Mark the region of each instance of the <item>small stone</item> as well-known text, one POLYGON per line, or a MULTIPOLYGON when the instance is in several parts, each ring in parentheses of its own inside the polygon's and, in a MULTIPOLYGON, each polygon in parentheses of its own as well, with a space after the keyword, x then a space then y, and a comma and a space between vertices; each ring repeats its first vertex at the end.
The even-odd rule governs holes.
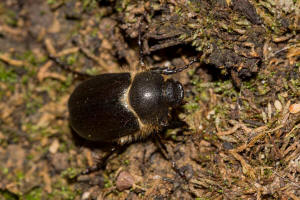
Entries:
POLYGON ((59 152, 55 154, 52 154, 51 159, 51 163, 55 169, 55 170, 60 171, 62 171, 68 168, 69 164, 69 157, 67 153, 61 153, 59 152))
POLYGON ((134 182, 134 179, 131 174, 125 171, 121 171, 123 172, 120 172, 117 178, 116 185, 116 186, 119 191, 127 190, 125 189, 130 189, 132 186, 134 182))
POLYGON ((229 150, 234 148, 232 144, 232 143, 226 141, 224 142, 223 143, 223 147, 225 150, 229 150))
POLYGON ((56 153, 58 149, 60 144, 59 143, 58 139, 55 139, 52 143, 49 148, 49 152, 53 154, 55 154, 56 153))
POLYGON ((295 114, 299 112, 300 112, 300 103, 296 104, 292 104, 289 108, 289 112, 295 114))
POLYGON ((127 197, 126 199, 131 200, 138 200, 139 199, 138 195, 134 192, 130 192, 127 197))
POLYGON ((82 195, 81 200, 85 200, 89 199, 90 196, 90 192, 84 192, 82 195))

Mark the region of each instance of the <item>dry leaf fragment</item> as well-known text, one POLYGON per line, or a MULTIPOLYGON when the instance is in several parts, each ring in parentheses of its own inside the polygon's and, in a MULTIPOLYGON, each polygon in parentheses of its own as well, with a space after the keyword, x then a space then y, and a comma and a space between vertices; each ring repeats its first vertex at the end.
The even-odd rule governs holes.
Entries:
POLYGON ((289 108, 289 112, 295 114, 299 112, 300 112, 300 103, 296 104, 292 104, 289 108))

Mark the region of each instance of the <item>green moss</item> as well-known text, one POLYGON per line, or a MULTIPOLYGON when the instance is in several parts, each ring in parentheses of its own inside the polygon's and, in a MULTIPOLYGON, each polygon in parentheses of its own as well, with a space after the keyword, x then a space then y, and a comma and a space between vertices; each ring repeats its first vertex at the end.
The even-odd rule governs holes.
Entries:
POLYGON ((2 172, 5 176, 6 175, 9 173, 9 169, 7 167, 3 167, 5 168, 2 168, 2 172))
POLYGON ((300 80, 298 79, 294 80, 296 79, 291 79, 290 81, 293 86, 298 88, 299 86, 300 88, 300 80))
POLYGON ((16 27, 17 25, 18 20, 17 15, 13 10, 9 10, 7 9, 5 13, 5 16, 3 16, 5 23, 11 26, 12 26, 16 27))
POLYGON ((73 168, 69 168, 65 170, 61 173, 62 176, 69 179, 73 179, 77 177, 79 175, 81 171, 78 169, 73 168))
POLYGON ((118 0, 115 5, 116 5, 115 8, 118 12, 122 12, 122 11, 126 10, 126 9, 130 2, 130 0, 118 0))
POLYGON ((57 82, 58 86, 59 84, 61 85, 59 86, 58 87, 60 92, 65 93, 66 89, 67 91, 68 89, 73 82, 73 78, 72 74, 68 74, 67 78, 65 82, 57 82))
POLYGON ((215 83, 214 88, 214 92, 225 95, 226 96, 228 96, 237 95, 235 90, 234 88, 231 80, 226 80, 228 81, 220 81, 215 83))
MULTIPOLYGON (((0 100, 4 100, 3 99, 5 92, 5 91, 0 88, 0 100)), ((1 138, 0 140, 0 145, 1 143, 1 138)))
POLYGON ((226 115, 228 112, 227 108, 223 105, 218 105, 213 109, 215 110, 215 114, 213 115, 212 116, 213 119, 215 119, 217 115, 217 114, 226 115))
POLYGON ((26 132, 30 133, 29 136, 30 136, 29 139, 31 139, 35 138, 35 137, 37 133, 40 134, 41 132, 41 128, 38 126, 29 122, 24 125, 25 127, 26 132))
POLYGON ((18 171, 16 172, 16 176, 18 180, 18 181, 22 181, 25 177, 24 173, 22 171, 18 171))
POLYGON ((130 163, 130 162, 127 158, 125 161, 124 159, 124 163, 127 167, 130 163))
MULTIPOLYGON (((67 145, 65 143, 61 143, 59 147, 59 152, 66 152, 67 150, 67 145)), ((59 128, 56 129, 59 130, 59 128)))
POLYGON ((36 188, 32 190, 30 192, 24 196, 25 197, 20 199, 29 200, 41 200, 42 198, 42 189, 40 188, 36 188))
POLYGON ((29 80, 29 77, 26 73, 23 77, 22 75, 21 82, 23 85, 27 85, 29 80))
POLYGON ((218 189, 220 190, 217 190, 217 192, 223 194, 224 191, 222 189, 218 189))
POLYGON ((90 68, 86 70, 86 73, 89 75, 93 76, 99 74, 99 72, 97 68, 93 67, 94 68, 90 68))
POLYGON ((37 112, 42 105, 42 99, 35 98, 34 101, 32 98, 28 97, 26 103, 26 109, 25 113, 28 115, 31 115, 37 112))
POLYGON ((22 55, 20 57, 21 60, 25 60, 32 64, 33 65, 37 65, 38 63, 38 61, 36 57, 32 51, 27 51, 22 55))
POLYGON ((77 190, 72 189, 71 187, 67 187, 67 184, 62 182, 56 182, 58 183, 54 183, 53 188, 54 192, 53 190, 52 194, 49 194, 47 199, 51 199, 55 200, 58 199, 71 200, 75 199, 75 197, 80 195, 81 192, 77 190))
POLYGON ((56 3, 56 0, 47 0, 47 3, 50 5, 52 5, 56 3))
POLYGON ((252 80, 248 81, 244 81, 243 83, 243 87, 246 89, 249 89, 250 91, 255 92, 257 90, 256 85, 252 80))
POLYGON ((17 195, 10 192, 6 190, 0 190, 0 199, 9 200, 18 200, 19 198, 17 195))
POLYGON ((10 83, 16 83, 17 81, 17 77, 18 77, 17 75, 12 68, 8 67, 6 68, 3 63, 0 62, 0 80, 1 82, 10 83))
POLYGON ((95 0, 81 0, 83 5, 83 10, 86 11, 90 11, 96 8, 97 6, 97 1, 95 0))
POLYGON ((26 157, 27 160, 31 160, 35 157, 31 154, 28 154, 26 157))
POLYGON ((104 184, 105 189, 106 188, 108 188, 112 187, 112 183, 110 182, 108 182, 104 184))
MULTIPOLYGON (((97 37, 98 32, 99 32, 98 28, 94 28, 90 33, 91 37, 97 37)), ((98 16, 98 18, 99 18, 99 17, 98 16)), ((99 19, 99 21, 100 21, 100 20, 99 19)))
POLYGON ((199 109, 199 104, 194 102, 189 102, 191 103, 188 103, 183 106, 185 110, 187 110, 189 112, 193 112, 199 109))
POLYGON ((171 134, 171 138, 173 141, 177 141, 177 137, 174 133, 172 136, 171 134))
POLYGON ((104 188, 108 188, 112 187, 113 184, 112 183, 110 177, 109 177, 105 175, 104 176, 104 188))
POLYGON ((264 171, 264 176, 268 177, 267 178, 272 176, 273 172, 272 169, 267 169, 269 168, 265 169, 264 169, 263 173, 264 171))
POLYGON ((268 93, 270 91, 270 87, 269 86, 265 84, 266 85, 258 85, 257 89, 260 95, 264 95, 268 93))
POLYGON ((71 65, 75 64, 78 60, 78 55, 79 54, 75 53, 71 55, 69 55, 66 59, 66 63, 67 65, 71 65))

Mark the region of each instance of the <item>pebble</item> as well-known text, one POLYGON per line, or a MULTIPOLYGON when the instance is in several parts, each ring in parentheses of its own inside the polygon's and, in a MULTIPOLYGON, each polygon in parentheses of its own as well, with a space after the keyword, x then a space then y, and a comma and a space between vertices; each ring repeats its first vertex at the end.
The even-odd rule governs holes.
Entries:
POLYGON ((59 141, 56 139, 52 142, 52 143, 49 148, 49 152, 53 154, 57 153, 58 150, 60 145, 59 141))
POLYGON ((116 182, 116 186, 119 191, 124 191, 122 190, 130 189, 134 183, 134 179, 132 175, 129 172, 125 171, 121 171, 118 176, 116 182))

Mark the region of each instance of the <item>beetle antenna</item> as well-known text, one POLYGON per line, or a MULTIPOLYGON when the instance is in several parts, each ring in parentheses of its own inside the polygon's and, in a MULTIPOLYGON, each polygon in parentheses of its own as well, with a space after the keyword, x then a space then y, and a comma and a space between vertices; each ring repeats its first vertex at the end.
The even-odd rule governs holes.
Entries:
POLYGON ((186 65, 182 67, 176 68, 177 67, 171 68, 167 67, 159 68, 160 67, 151 68, 151 71, 161 73, 159 74, 169 75, 181 72, 186 69, 190 67, 193 63, 197 61, 197 58, 195 58, 192 60, 186 65))
POLYGON ((145 66, 144 59, 144 55, 142 43, 142 32, 141 28, 142 26, 142 22, 144 18, 144 17, 143 15, 140 19, 139 23, 138 32, 138 38, 139 54, 139 61, 142 68, 145 66))
POLYGON ((48 57, 58 65, 64 70, 72 73, 83 79, 86 79, 91 77, 91 75, 84 73, 80 72, 70 69, 70 67, 65 63, 58 58, 54 56, 49 54, 48 57))

